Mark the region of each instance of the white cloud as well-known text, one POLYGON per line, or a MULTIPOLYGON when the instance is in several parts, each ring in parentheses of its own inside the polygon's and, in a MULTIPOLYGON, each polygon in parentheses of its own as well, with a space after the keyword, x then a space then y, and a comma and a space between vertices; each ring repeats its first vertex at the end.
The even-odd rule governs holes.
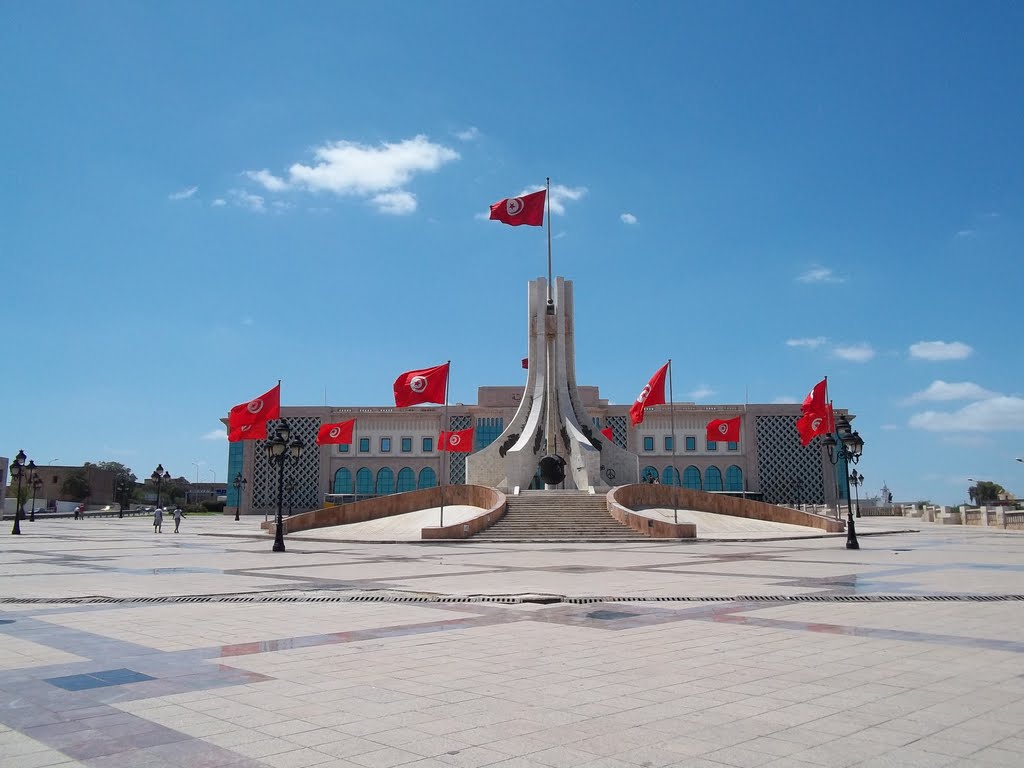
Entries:
POLYGON ((992 392, 972 382, 949 383, 941 380, 935 380, 925 390, 915 393, 908 398, 906 402, 968 400, 974 401, 986 399, 997 396, 997 393, 992 392))
POLYGON ((170 200, 179 200, 188 199, 195 195, 199 188, 198 186, 193 186, 174 193, 173 193, 168 196, 170 200))
POLYGON ((882 424, 880 427, 881 430, 888 431, 895 431, 900 429, 899 425, 893 424, 882 424))
POLYGON ((956 237, 961 238, 966 238, 971 237, 976 234, 976 230, 968 228, 966 229, 961 229, 956 232, 956 237))
POLYGON ((211 207, 221 207, 227 205, 227 201, 222 198, 215 198, 211 203, 211 207))
POLYGON ((819 336, 820 337, 788 339, 785 345, 792 347, 804 347, 814 349, 819 347, 827 343, 827 338, 819 336))
POLYGON ((565 215, 565 210, 564 203, 567 201, 579 201, 588 191, 586 187, 567 187, 563 185, 555 185, 551 187, 551 191, 549 203, 551 212, 558 215, 565 215))
POLYGON ((700 400, 715 394, 715 391, 705 385, 701 385, 691 392, 689 393, 689 397, 695 400, 700 400))
POLYGON ((283 179, 272 174, 266 169, 262 169, 258 171, 246 171, 245 175, 252 180, 262 185, 269 191, 282 191, 288 188, 288 183, 283 179))
POLYGON ((875 356, 876 352, 869 343, 861 343, 834 347, 832 351, 832 355, 838 358, 851 362, 863 363, 869 361, 875 356))
POLYGON ((973 349, 965 343, 957 341, 952 342, 936 341, 923 341, 912 344, 909 348, 910 358, 934 361, 957 360, 967 358, 973 353, 973 349))
POLYGON ((620 219, 623 223, 631 225, 637 223, 637 217, 632 214, 627 212, 620 215, 620 219))
POLYGON ((247 315, 242 317, 240 322, 246 326, 251 326, 254 324, 254 320, 252 316, 247 315))
POLYGON ((380 212, 395 215, 407 215, 413 213, 417 208, 417 201, 414 195, 406 191, 395 191, 393 192, 382 193, 373 197, 372 201, 377 207, 380 212))
POLYGON ((236 206, 246 208, 255 212, 265 213, 265 199, 261 196, 250 193, 244 190, 234 189, 228 193, 232 201, 236 206))
POLYGON ((808 270, 797 277, 797 281, 805 283, 840 283, 845 282, 845 278, 841 278, 835 275, 831 269, 814 265, 808 270))
POLYGON ((472 141, 478 138, 480 134, 478 128, 474 126, 471 126, 466 129, 454 132, 455 137, 461 141, 472 141))
POLYGON ((779 396, 770 401, 774 404, 795 404, 801 402, 799 398, 787 395, 779 396))
POLYGON ((928 411, 913 415, 909 422, 911 427, 931 431, 954 432, 985 431, 1008 431, 1024 429, 1024 398, 999 395, 991 398, 969 404, 956 411, 950 412, 928 411))
POLYGON ((201 436, 202 440, 214 441, 227 440, 227 435, 226 430, 223 427, 211 430, 201 436))

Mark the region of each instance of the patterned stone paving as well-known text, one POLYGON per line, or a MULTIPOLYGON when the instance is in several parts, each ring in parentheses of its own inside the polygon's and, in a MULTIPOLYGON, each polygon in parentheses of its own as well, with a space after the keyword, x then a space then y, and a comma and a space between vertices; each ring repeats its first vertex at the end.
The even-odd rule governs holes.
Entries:
POLYGON ((284 553, 273 553, 257 522, 190 518, 179 536, 154 535, 146 519, 26 522, 26 535, 0 540, 0 768, 63 766, 122 768, 305 766, 387 768, 392 766, 652 768, 658 766, 1024 766, 1024 599, 1024 534, 982 529, 955 529, 916 523, 917 532, 874 536, 892 524, 865 519, 860 551, 845 550, 842 537, 760 542, 585 544, 373 544, 295 539, 284 553), (531 594, 617 599, 611 602, 396 602, 369 598, 531 594), (157 601, 162 596, 257 595, 274 598, 265 602, 157 601), (126 602, 58 602, 91 596, 126 598, 126 602), (840 600, 893 595, 902 602, 840 600), (991 600, 937 600, 954 594, 991 600))

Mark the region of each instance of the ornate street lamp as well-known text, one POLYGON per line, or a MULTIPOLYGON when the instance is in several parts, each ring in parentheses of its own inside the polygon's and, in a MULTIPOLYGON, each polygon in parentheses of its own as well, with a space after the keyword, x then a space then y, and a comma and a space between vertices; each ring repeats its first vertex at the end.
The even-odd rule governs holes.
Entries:
POLYGON ((846 469, 850 467, 850 463, 857 464, 862 453, 864 442, 857 431, 852 430, 848 418, 844 415, 836 419, 835 430, 836 435, 828 434, 823 439, 830 463, 835 467, 842 459, 844 468, 843 475, 846 480, 846 496, 848 516, 847 521, 847 534, 846 549, 859 549, 859 543, 857 539, 850 496, 850 478, 846 473, 846 469))
POLYGON ((289 477, 285 484, 285 488, 288 492, 289 496, 288 511, 288 517, 291 518, 293 511, 293 496, 295 488, 295 484, 293 479, 289 477))
POLYGON ((238 472, 232 484, 236 491, 236 508, 235 521, 241 520, 239 515, 244 489, 247 483, 247 479, 243 478, 241 472, 238 472))
POLYGON ((797 507, 800 508, 802 507, 802 488, 804 483, 801 478, 797 478, 792 481, 792 484, 795 490, 796 494, 797 507))
POLYGON ((36 495, 43 485, 43 480, 36 472, 36 468, 34 461, 30 460, 28 465, 30 482, 33 490, 32 495, 32 502, 29 515, 29 521, 34 523, 35 517, 36 495))
POLYGON ((284 481, 284 468, 286 460, 290 457, 293 466, 297 465, 305 445, 296 437, 289 442, 291 434, 290 428, 285 420, 281 419, 278 424, 274 437, 267 440, 265 445, 269 462, 278 464, 278 493, 275 540, 272 551, 279 552, 285 551, 283 532, 283 503, 284 481))
POLYGON ((123 513, 125 506, 128 506, 130 502, 130 494, 132 489, 132 485, 127 476, 121 475, 118 480, 115 487, 119 502, 119 518, 123 518, 123 513))
POLYGON ((165 471, 160 463, 151 475, 157 486, 157 494, 156 507, 160 508, 161 482, 163 481, 172 479, 169 472, 165 471))
POLYGON ((20 527, 21 505, 20 495, 22 480, 25 470, 25 463, 26 455, 23 450, 19 451, 9 468, 10 475, 17 481, 16 500, 16 505, 12 535, 21 535, 20 527))
POLYGON ((861 515, 859 508, 859 487, 863 485, 864 477, 862 474, 858 474, 856 470, 855 470, 850 473, 849 481, 853 485, 854 489, 856 504, 856 510, 855 515, 858 519, 861 515))

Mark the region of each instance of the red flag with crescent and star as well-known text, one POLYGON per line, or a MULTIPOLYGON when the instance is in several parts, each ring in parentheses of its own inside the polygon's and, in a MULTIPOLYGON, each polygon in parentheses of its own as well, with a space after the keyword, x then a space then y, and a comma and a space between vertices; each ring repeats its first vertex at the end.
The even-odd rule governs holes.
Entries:
POLYGON ((396 407, 400 408, 425 403, 444 404, 447 390, 449 362, 432 368, 408 371, 401 374, 395 381, 393 387, 396 407))
POLYGON ((472 452, 473 436, 474 428, 469 428, 464 430, 452 431, 441 431, 438 440, 439 450, 444 451, 459 452, 468 453, 472 452))
POLYGON ((228 442, 237 442, 250 440, 267 439, 267 421, 255 424, 243 424, 229 429, 228 438, 228 442))
POLYGON ((718 441, 739 442, 740 437, 741 415, 730 419, 716 419, 709 422, 706 427, 706 438, 710 441, 718 441))
POLYGON ((316 441, 317 445, 334 444, 351 444, 353 439, 353 435, 355 419, 351 419, 343 422, 323 424, 319 429, 316 441))
POLYGON ((645 408, 665 403, 665 382, 669 363, 665 363, 653 376, 637 397, 629 412, 632 425, 636 426, 643 422, 645 408))
POLYGON ((809 411, 799 418, 795 424, 803 446, 807 446, 815 436, 829 433, 834 431, 834 418, 831 404, 825 404, 822 412, 818 413, 809 411))
POLYGON ((546 190, 540 190, 533 193, 521 196, 504 199, 490 206, 489 220, 496 220, 512 226, 526 225, 531 226, 543 226, 546 190))
POLYGON ((280 417, 280 383, 269 391, 247 402, 232 407, 229 413, 229 433, 245 425, 254 426, 280 417))
POLYGON ((814 413, 821 414, 825 412, 827 401, 827 377, 814 386, 803 402, 801 409, 803 413, 814 413))

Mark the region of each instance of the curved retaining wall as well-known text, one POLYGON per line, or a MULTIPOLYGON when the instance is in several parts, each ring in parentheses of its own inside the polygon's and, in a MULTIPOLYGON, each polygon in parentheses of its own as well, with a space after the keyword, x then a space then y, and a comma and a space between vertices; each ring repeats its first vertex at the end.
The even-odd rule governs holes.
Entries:
POLYGON ((844 532, 845 523, 823 516, 753 500, 665 485, 645 484, 633 484, 612 489, 606 496, 610 514, 625 525, 653 537, 692 538, 696 537, 696 526, 691 524, 675 524, 654 520, 632 511, 637 508, 646 506, 673 507, 673 501, 678 508, 817 528, 830 533, 844 532), (686 527, 694 531, 687 535, 686 527))
MULTIPOLYGON (((295 515, 284 520, 284 531, 286 535, 302 531, 378 519, 440 506, 441 500, 440 486, 401 493, 387 495, 346 504, 327 507, 295 515)), ((449 526, 424 528, 421 532, 422 539, 451 538, 466 538, 487 528, 503 516, 507 508, 507 502, 504 494, 490 487, 471 485, 448 485, 443 488, 445 505, 464 505, 481 507, 483 511, 477 517, 449 526)), ((261 525, 270 534, 275 533, 275 522, 272 520, 261 525)))

